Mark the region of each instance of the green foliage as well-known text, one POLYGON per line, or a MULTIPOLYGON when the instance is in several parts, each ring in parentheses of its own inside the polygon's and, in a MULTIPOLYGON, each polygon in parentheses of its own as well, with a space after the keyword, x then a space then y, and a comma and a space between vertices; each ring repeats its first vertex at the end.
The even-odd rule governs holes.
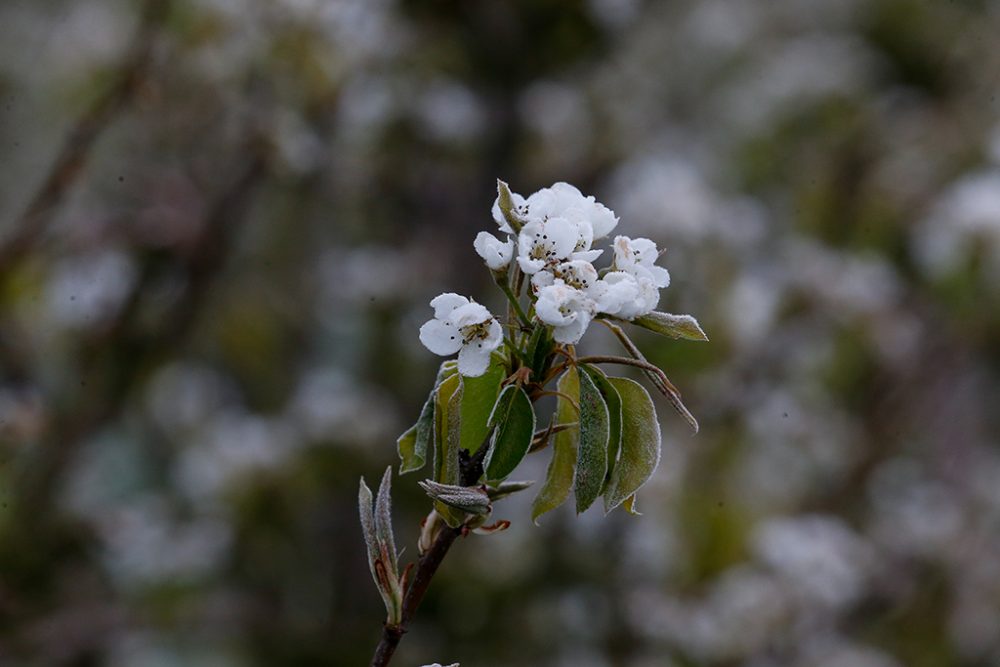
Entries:
MULTIPOLYGON (((537 520, 541 515, 558 507, 566 500, 573 485, 579 438, 579 428, 569 428, 555 434, 553 441, 553 452, 544 483, 532 506, 532 519, 537 525, 537 520)), ((577 369, 571 367, 558 379, 557 388, 561 395, 557 398, 556 417, 558 423, 569 423, 577 420, 577 409, 573 402, 579 400, 579 382, 577 369)))
POLYGON ((646 390, 636 382, 625 378, 607 378, 622 398, 622 443, 620 456, 610 478, 604 497, 605 511, 609 512, 630 497, 649 479, 659 462, 661 438, 660 429, 652 400, 646 390))
POLYGON ((489 426, 496 429, 484 465, 487 480, 497 481, 505 479, 517 466, 526 454, 531 444, 536 424, 536 417, 530 399, 521 387, 509 384, 501 393, 497 400, 489 419, 489 426))
POLYGON ((474 453, 483 443, 489 432, 489 419, 497 399, 501 383, 506 375, 506 369, 499 356, 493 355, 490 366, 484 374, 477 377, 461 377, 462 389, 460 419, 460 447, 474 453))
POLYGON ((598 498, 603 489, 608 468, 608 452, 610 437, 610 421, 609 408, 593 380, 590 373, 586 372, 578 373, 580 414, 579 419, 579 440, 578 455, 574 487, 577 513, 582 513, 598 498))
POLYGON ((622 403, 621 398, 614 386, 602 372, 593 366, 583 365, 582 368, 592 381, 598 390, 608 410, 609 418, 609 434, 607 446, 607 470, 601 488, 601 494, 605 492, 619 455, 622 437, 622 403))

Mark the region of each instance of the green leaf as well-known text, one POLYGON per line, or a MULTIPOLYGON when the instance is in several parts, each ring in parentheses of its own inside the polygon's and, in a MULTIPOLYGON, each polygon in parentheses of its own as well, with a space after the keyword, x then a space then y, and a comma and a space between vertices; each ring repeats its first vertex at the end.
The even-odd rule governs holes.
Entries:
POLYGON ((635 516, 642 516, 642 513, 638 511, 636 503, 637 502, 636 495, 632 494, 623 502, 622 506, 628 514, 635 516))
POLYGON ((433 440, 434 424, 434 413, 435 393, 431 392, 422 409, 417 422, 397 439, 397 449, 401 462, 399 472, 403 474, 421 469, 426 461, 426 454, 429 443, 433 440))
POLYGON ((582 513, 596 500, 604 486, 608 465, 608 452, 610 429, 610 420, 609 409, 589 373, 583 372, 578 375, 580 412, 579 425, 580 430, 577 463, 574 487, 577 514, 582 513))
POLYGON ((693 316, 685 314, 680 315, 654 311, 646 315, 633 319, 632 323, 660 334, 679 339, 685 339, 697 341, 709 341, 707 336, 693 316))
POLYGON ((489 426, 497 425, 491 446, 484 462, 487 479, 493 481, 502 480, 511 474, 524 457, 530 447, 534 433, 536 418, 530 399, 520 386, 510 385, 504 388, 497 400, 489 419, 489 426))
POLYGON ((660 429, 652 400, 646 390, 636 382, 625 378, 607 378, 622 398, 622 443, 619 458, 607 487, 604 498, 605 512, 609 512, 635 493, 652 475, 659 461, 661 440, 660 429))
POLYGON ((584 365, 582 367, 592 380, 599 391, 608 409, 609 415, 609 434, 607 454, 607 472, 602 486, 601 493, 605 491, 609 482, 619 456, 622 436, 622 402, 618 392, 601 370, 592 366, 584 365))
POLYGON ((506 375, 506 368, 498 356, 493 356, 489 367, 483 375, 476 377, 462 377, 462 386, 460 432, 460 447, 467 450, 471 453, 476 451, 489 434, 489 418, 497 399, 501 384, 506 375))
MULTIPOLYGON (((459 465, 461 402, 463 391, 462 376, 456 374, 444 380, 438 388, 436 393, 434 427, 435 425, 435 481, 446 484, 458 484, 460 475, 459 465)), ((435 508, 451 527, 455 527, 461 524, 463 518, 460 512, 440 502, 435 502, 435 508)))
POLYGON ((446 360, 439 367, 434 386, 423 406, 417 422, 397 438, 397 450, 401 461, 399 473, 403 474, 421 469, 425 465, 427 450, 434 438, 434 416, 436 391, 443 381, 457 374, 457 360, 446 360))
POLYGON ((514 206, 511 192, 507 183, 498 178, 497 185, 499 207, 504 217, 515 233, 519 232, 524 223, 514 211, 514 206))
MULTIPOLYGON (((537 520, 541 515, 558 507, 567 499, 573 485, 579 438, 579 427, 574 427, 555 433, 553 443, 553 454, 547 472, 545 481, 532 506, 532 520, 537 524, 537 520)), ((557 384, 558 391, 578 402, 579 384, 578 374, 575 368, 570 368, 560 378, 557 384)), ((577 412, 573 404, 562 395, 557 398, 556 414, 558 423, 569 423, 577 420, 577 412)))

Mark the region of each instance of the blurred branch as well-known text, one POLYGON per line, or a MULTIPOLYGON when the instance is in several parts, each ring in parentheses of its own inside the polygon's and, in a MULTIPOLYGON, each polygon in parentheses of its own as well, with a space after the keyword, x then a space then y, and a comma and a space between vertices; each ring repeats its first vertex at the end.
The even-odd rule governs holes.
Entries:
POLYGON ((52 216, 80 176, 96 140, 131 100, 145 77, 150 65, 156 33, 173 0, 145 0, 139 23, 128 50, 128 54, 118 72, 113 84, 88 107, 75 121, 58 153, 53 165, 14 226, 13 232, 0 246, 0 267, 10 268, 30 251, 44 232, 52 216))

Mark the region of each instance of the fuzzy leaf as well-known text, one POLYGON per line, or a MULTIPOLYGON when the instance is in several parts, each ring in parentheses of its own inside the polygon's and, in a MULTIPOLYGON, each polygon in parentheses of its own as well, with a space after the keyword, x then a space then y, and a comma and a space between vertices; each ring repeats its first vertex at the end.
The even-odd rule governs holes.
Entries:
POLYGON ((428 479, 418 483, 431 498, 438 502, 468 513, 480 515, 488 514, 491 509, 490 498, 482 486, 465 487, 457 485, 441 484, 428 479))
POLYGON ((608 448, 610 428, 609 409, 590 375, 585 372, 578 374, 580 415, 579 422, 579 444, 574 489, 576 500, 576 510, 578 514, 584 512, 600 494, 605 481, 608 465, 608 448))
POLYGON ((604 498, 605 512, 609 512, 635 493, 652 475, 659 461, 661 439, 660 428, 651 398, 643 387, 628 378, 607 378, 620 395, 622 403, 622 443, 619 458, 607 487, 604 498))
POLYGON ((368 554, 369 562, 374 562, 375 557, 378 552, 378 546, 375 528, 373 509, 373 496, 371 491, 362 477, 360 481, 358 498, 360 519, 368 554))
POLYGON ((433 441, 433 428, 435 395, 433 391, 427 399, 415 424, 397 439, 397 447, 401 462, 399 472, 403 474, 421 469, 425 465, 428 446, 433 441))
POLYGON ((381 481, 376 499, 374 517, 376 534, 386 553, 387 568, 394 574, 398 569, 397 556, 391 520, 391 475, 392 469, 390 465, 386 470, 381 481))
MULTIPOLYGON (((532 520, 537 524, 538 517, 562 504, 567 498, 573 485, 579 437, 579 427, 573 427, 554 434, 553 454, 547 470, 546 479, 532 506, 532 520)), ((558 391, 577 401, 579 397, 579 385, 578 374, 575 368, 570 368, 560 378, 557 384, 558 391)), ((561 395, 557 399, 556 413, 557 419, 561 424, 576 421, 577 417, 576 409, 571 402, 561 395)))
POLYGON ((471 453, 476 451, 483 443, 489 433, 488 421, 499 393, 501 383, 506 375, 506 370, 498 356, 492 356, 491 365, 483 375, 476 377, 462 377, 462 384, 460 431, 460 447, 467 450, 471 453))
POLYGON ((514 212, 514 205, 511 191, 508 184, 498 178, 497 185, 499 207, 505 219, 515 233, 519 232, 524 223, 514 212))
POLYGON ((646 315, 633 319, 632 323, 657 333, 678 339, 684 339, 698 341, 708 341, 709 339, 693 316, 685 314, 680 315, 654 311, 646 315))
POLYGON ((530 399, 520 386, 509 385, 504 388, 496 402, 488 422, 490 426, 496 425, 493 441, 484 463, 487 480, 501 480, 511 474, 526 454, 531 444, 536 422, 536 417, 530 399))
POLYGON ((607 472, 602 486, 601 493, 605 491, 609 482, 619 455, 622 436, 622 401, 617 391, 602 371, 593 366, 583 365, 583 369, 590 377, 601 394, 608 409, 609 415, 609 434, 607 456, 607 472))
POLYGON ((637 506, 637 502, 636 495, 632 494, 623 502, 622 506, 628 514, 635 516, 642 516, 642 513, 638 511, 637 506))
POLYGON ((554 347, 554 342, 548 327, 539 325, 533 331, 526 348, 526 363, 531 370, 533 378, 544 378, 548 368, 550 356, 554 347))

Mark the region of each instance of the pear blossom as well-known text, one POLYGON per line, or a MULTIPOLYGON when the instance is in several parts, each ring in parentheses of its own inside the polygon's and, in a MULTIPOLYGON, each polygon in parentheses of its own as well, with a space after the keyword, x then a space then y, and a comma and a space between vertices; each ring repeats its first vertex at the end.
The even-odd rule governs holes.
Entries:
POLYGON ((574 344, 579 342, 596 312, 596 303, 580 290, 569 286, 559 281, 539 290, 535 308, 537 316, 542 322, 553 326, 553 337, 556 342, 564 344, 574 344))
POLYGON ((521 229, 518 239, 518 262, 523 272, 530 275, 538 272, 547 266, 552 266, 570 258, 577 244, 578 234, 576 227, 571 221, 564 218, 552 218, 545 221, 531 221, 521 229))
POLYGON ((618 223, 618 219, 611 210, 595 200, 594 196, 584 196, 575 186, 559 181, 548 188, 544 188, 529 196, 525 202, 529 219, 543 219, 557 217, 575 217, 586 223, 590 230, 591 240, 603 238, 609 234, 618 223))
POLYGON ((613 244, 614 254, 613 269, 629 273, 637 277, 644 276, 652 280, 655 286, 659 288, 664 288, 670 285, 670 276, 668 270, 654 264, 660 254, 654 242, 645 238, 630 239, 626 236, 616 236, 613 244))
POLYGON ((514 246, 514 241, 508 237, 506 241, 501 241, 488 232, 480 232, 473 243, 476 251, 484 260, 489 268, 494 271, 500 271, 507 268, 513 256, 514 246))
POLYGON ((434 319, 428 321, 420 328, 419 337, 422 344, 434 353, 444 357, 458 352, 458 370, 462 375, 473 377, 482 375, 489 366, 491 353, 501 344, 503 338, 501 325, 484 306, 455 293, 444 293, 434 298, 430 303, 434 311, 434 319))
POLYGON ((623 271, 612 271, 602 277, 595 289, 597 296, 597 307, 599 312, 615 316, 621 319, 631 320, 653 311, 658 304, 660 295, 659 289, 651 277, 644 275, 636 275, 623 271))

